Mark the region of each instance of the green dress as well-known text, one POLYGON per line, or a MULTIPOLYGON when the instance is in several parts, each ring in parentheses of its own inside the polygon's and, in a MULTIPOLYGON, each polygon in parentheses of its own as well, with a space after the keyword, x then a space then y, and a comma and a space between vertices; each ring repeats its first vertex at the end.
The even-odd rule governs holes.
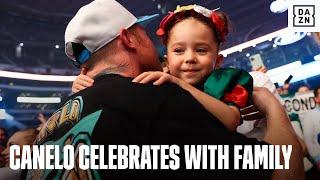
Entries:
POLYGON ((211 73, 207 79, 204 84, 204 92, 215 98, 220 100, 228 104, 237 106, 239 108, 244 108, 252 103, 253 79, 250 74, 246 71, 240 69, 230 68, 221 68, 215 70, 211 73))

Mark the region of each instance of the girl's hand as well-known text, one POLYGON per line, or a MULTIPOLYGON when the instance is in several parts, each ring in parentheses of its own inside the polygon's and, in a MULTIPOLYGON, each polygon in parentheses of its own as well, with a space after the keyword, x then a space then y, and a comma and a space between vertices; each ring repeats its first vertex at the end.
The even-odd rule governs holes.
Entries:
POLYGON ((136 77, 132 82, 140 83, 145 84, 151 82, 153 82, 154 85, 160 85, 166 82, 171 82, 176 84, 179 85, 180 80, 177 78, 171 75, 164 72, 156 71, 151 71, 149 72, 145 72, 136 77))
POLYGON ((85 75, 85 69, 81 69, 81 73, 77 77, 73 83, 72 88, 72 92, 75 93, 76 93, 84 89, 93 85, 94 80, 89 77, 90 76, 85 75))

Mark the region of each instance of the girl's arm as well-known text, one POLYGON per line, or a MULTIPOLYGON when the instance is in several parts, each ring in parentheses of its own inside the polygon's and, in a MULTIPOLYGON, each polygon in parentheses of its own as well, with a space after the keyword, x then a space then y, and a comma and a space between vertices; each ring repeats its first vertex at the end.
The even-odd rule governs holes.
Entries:
POLYGON ((72 93, 76 93, 84 89, 93 85, 94 80, 88 76, 86 75, 85 74, 85 70, 83 69, 81 69, 81 72, 76 78, 72 85, 72 93))
POLYGON ((145 72, 147 73, 143 73, 134 79, 133 82, 146 83, 151 82, 155 82, 152 84, 158 85, 162 84, 165 82, 169 81, 178 85, 182 88, 189 92, 196 100, 202 104, 207 111, 208 111, 223 123, 229 130, 234 131, 235 131, 237 127, 240 123, 240 113, 238 109, 234 106, 229 106, 217 99, 197 89, 191 85, 180 79, 166 73, 162 72, 145 72))
POLYGON ((230 106, 219 100, 199 90, 186 82, 179 79, 179 81, 178 85, 182 88, 186 90, 199 102, 204 106, 207 111, 208 111, 223 123, 228 129, 232 131, 236 131, 236 129, 240 124, 240 113, 238 108, 234 106, 230 106))

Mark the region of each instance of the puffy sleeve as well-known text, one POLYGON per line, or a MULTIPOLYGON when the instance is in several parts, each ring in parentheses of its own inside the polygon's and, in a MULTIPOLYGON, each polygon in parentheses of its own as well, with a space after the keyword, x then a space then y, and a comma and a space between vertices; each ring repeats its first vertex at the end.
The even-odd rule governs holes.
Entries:
POLYGON ((251 103, 253 87, 253 80, 250 74, 246 71, 240 69, 230 68, 219 68, 221 69, 214 70, 207 79, 204 85, 204 92, 218 99, 219 99, 228 104, 233 104, 239 108, 243 108, 251 103))

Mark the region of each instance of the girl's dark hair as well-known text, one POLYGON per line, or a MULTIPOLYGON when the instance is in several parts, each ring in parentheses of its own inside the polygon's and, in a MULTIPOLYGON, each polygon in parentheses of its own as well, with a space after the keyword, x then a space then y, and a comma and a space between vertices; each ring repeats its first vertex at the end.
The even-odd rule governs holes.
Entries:
POLYGON ((164 30, 164 34, 160 36, 161 41, 166 45, 168 41, 169 37, 170 30, 174 27, 174 25, 186 19, 190 18, 194 18, 209 26, 212 30, 212 31, 216 38, 219 44, 224 41, 225 36, 229 33, 230 28, 229 19, 226 14, 220 11, 213 12, 216 13, 219 17, 221 21, 222 19, 222 25, 219 25, 222 27, 217 27, 217 24, 214 23, 212 19, 200 14, 193 10, 187 10, 185 11, 181 11, 177 13, 175 13, 173 17, 170 18, 166 25, 163 29, 164 30), (220 28, 220 30, 217 29, 220 28))

